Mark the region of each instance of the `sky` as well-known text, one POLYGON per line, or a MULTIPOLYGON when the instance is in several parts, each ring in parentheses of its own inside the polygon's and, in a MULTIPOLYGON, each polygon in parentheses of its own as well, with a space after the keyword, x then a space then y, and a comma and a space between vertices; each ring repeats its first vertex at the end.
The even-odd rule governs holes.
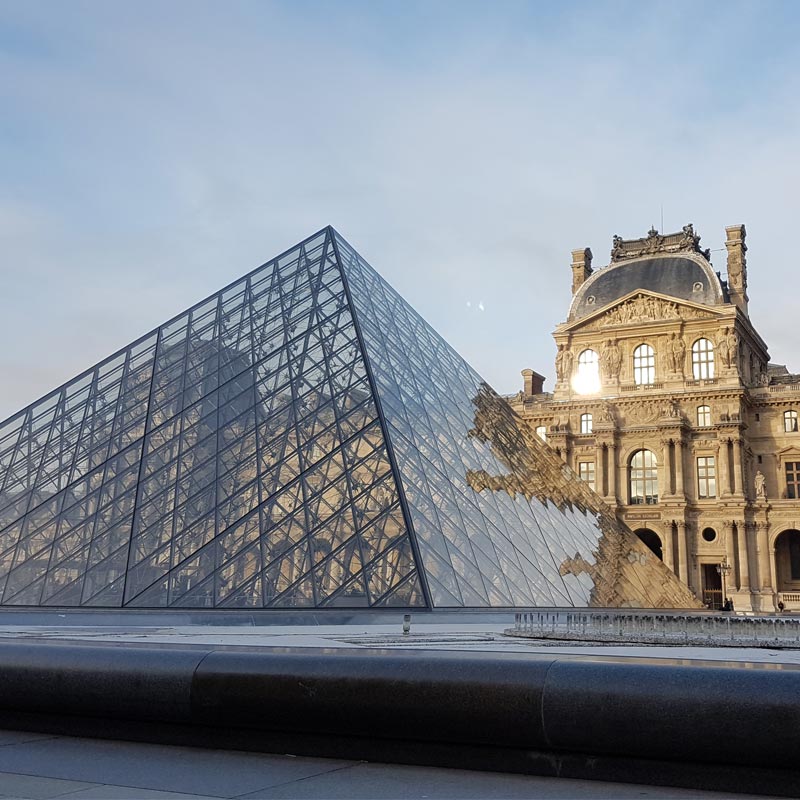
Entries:
POLYGON ((332 224, 500 393, 521 389, 520 369, 531 368, 554 380, 553 328, 565 319, 570 299, 570 250, 591 246, 597 267, 608 263, 612 236, 642 237, 652 225, 669 233, 692 221, 717 270, 725 272, 725 225, 747 224, 750 317, 770 348, 771 359, 798 372, 796 232, 800 221, 800 4, 793 2, 541 2, 442 0, 154 2, 0 0, 0 420, 327 224, 332 224))

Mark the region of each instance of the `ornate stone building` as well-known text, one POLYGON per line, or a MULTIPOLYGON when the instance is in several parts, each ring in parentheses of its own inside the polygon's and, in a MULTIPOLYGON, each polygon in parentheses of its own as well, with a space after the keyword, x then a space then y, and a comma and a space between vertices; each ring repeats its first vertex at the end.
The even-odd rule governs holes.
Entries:
POLYGON ((767 347, 749 319, 744 225, 727 227, 727 280, 712 268, 709 251, 702 250, 691 223, 678 233, 663 235, 652 229, 644 239, 626 240, 614 236, 610 265, 593 271, 590 249, 572 251, 572 301, 565 321, 555 329, 557 383, 552 393, 542 392, 543 376, 524 369, 524 389, 510 401, 542 438, 615 509, 617 514, 704 602, 716 608, 729 596, 738 610, 772 611, 781 606, 800 611, 800 377, 769 361, 767 347))

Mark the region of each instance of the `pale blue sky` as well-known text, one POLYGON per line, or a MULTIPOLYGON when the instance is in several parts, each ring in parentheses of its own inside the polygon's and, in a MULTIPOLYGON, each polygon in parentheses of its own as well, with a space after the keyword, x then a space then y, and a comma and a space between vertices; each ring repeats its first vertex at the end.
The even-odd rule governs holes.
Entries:
MULTIPOLYGON (((800 176, 800 3, 780 2, 368 2, 44 2, 0 0, 0 419, 326 224, 331 223, 500 391, 516 391, 523 366, 553 376, 552 328, 564 318, 570 297, 570 249, 592 246, 596 264, 607 263, 612 235, 642 236, 652 224, 674 230, 691 220, 708 247, 722 248, 725 225, 744 222, 748 229, 751 317, 770 346, 772 358, 799 371, 795 256, 800 176)), ((714 253, 716 268, 725 271, 724 253, 714 253)))

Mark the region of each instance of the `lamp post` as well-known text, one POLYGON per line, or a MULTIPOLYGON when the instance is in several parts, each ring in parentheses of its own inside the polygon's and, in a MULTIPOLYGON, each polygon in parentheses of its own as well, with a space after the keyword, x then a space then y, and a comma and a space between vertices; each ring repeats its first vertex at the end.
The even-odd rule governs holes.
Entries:
POLYGON ((727 556, 726 554, 723 561, 716 566, 716 570, 720 574, 722 586, 723 608, 727 600, 726 580, 727 576, 732 570, 732 565, 728 563, 727 556))

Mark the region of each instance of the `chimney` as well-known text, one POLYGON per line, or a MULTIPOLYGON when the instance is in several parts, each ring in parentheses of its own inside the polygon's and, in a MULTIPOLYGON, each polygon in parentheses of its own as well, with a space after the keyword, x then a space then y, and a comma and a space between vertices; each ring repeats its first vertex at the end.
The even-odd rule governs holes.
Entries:
POLYGON ((521 373, 523 377, 523 394, 525 398, 543 393, 543 385, 546 378, 530 369, 524 369, 521 373))
POLYGON ((748 309, 746 253, 747 249, 745 242, 746 233, 744 224, 726 227, 727 264, 729 295, 732 303, 737 306, 747 317, 748 309))
POLYGON ((589 248, 572 250, 572 266, 571 264, 573 278, 572 283, 572 294, 574 295, 578 289, 588 278, 592 273, 592 269, 591 265, 592 259, 592 254, 589 248))

